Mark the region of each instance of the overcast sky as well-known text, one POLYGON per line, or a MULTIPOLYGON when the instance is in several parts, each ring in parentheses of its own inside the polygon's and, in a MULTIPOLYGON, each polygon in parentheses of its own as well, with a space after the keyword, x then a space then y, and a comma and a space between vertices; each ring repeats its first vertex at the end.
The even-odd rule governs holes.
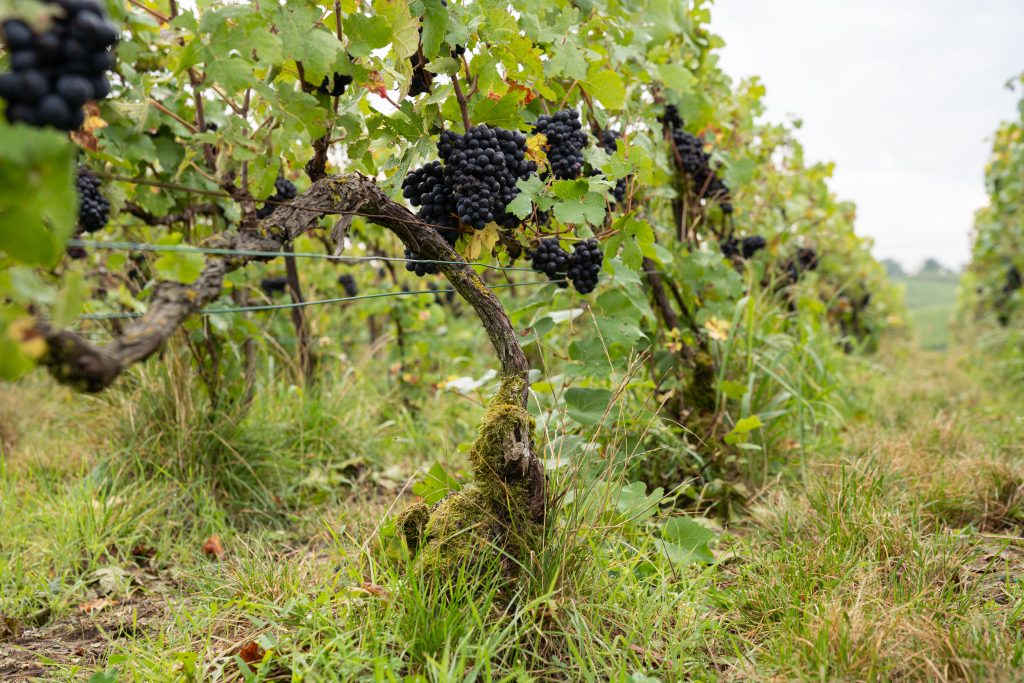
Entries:
POLYGON ((891 257, 913 267, 931 255, 951 266, 964 264, 969 258, 969 233, 974 211, 985 202, 983 171, 991 136, 999 122, 1015 115, 1016 95, 1004 87, 1007 80, 1024 70, 1024 0, 715 0, 712 29, 728 43, 720 53, 723 69, 735 78, 759 74, 767 87, 768 119, 779 120, 795 114, 805 122, 799 136, 805 144, 809 160, 834 160, 837 165, 833 187, 842 198, 855 200, 858 207, 858 233, 875 238, 875 257, 891 257))

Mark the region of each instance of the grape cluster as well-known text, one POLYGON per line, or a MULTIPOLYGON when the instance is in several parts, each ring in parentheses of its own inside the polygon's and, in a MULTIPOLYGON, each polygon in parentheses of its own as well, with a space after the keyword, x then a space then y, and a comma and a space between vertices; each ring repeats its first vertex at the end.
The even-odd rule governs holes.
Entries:
POLYGON ((797 260, 802 270, 815 270, 819 264, 819 258, 814 248, 807 247, 798 249, 797 256, 797 260))
POLYGON ((440 162, 433 161, 409 173, 403 181, 403 195, 414 207, 418 207, 417 216, 438 230, 453 245, 458 235, 457 203, 451 179, 440 162))
POLYGON ((427 63, 421 54, 417 53, 409 58, 413 69, 413 74, 410 85, 409 96, 414 97, 430 91, 433 79, 433 75, 426 70, 427 63))
POLYGON ((541 239, 532 254, 531 265, 532 269, 546 274, 549 280, 559 280, 559 287, 563 288, 569 286, 565 279, 565 275, 570 266, 572 259, 571 255, 560 246, 558 238, 541 239))
POLYGON ((419 278, 429 274, 436 274, 440 271, 437 263, 425 261, 421 255, 407 248, 404 251, 404 257, 406 260, 406 270, 415 273, 419 278))
POLYGON ((518 194, 516 183, 537 171, 536 163, 526 159, 526 139, 523 133, 480 124, 461 135, 447 130, 440 135, 437 148, 444 165, 445 178, 455 199, 456 212, 461 223, 480 230, 493 221, 504 227, 513 227, 519 220, 505 211, 506 207, 518 194))
MULTIPOLYGON (((417 216, 434 227, 449 244, 454 245, 458 239, 460 223, 480 230, 493 221, 503 227, 514 227, 520 221, 506 210, 507 205, 518 195, 517 182, 537 171, 536 163, 526 159, 526 140, 522 133, 481 124, 463 134, 445 131, 439 137, 437 148, 441 161, 435 161, 410 172, 403 182, 403 195, 414 207, 418 207, 417 216)), ((422 257, 406 248, 407 269, 420 276, 439 272, 436 265, 418 262, 422 257)))
POLYGON ((287 276, 271 276, 262 279, 260 282, 260 289, 268 296, 272 296, 284 292, 287 285, 287 276))
POLYGON ((765 247, 767 243, 764 237, 755 235, 740 239, 731 237, 721 242, 720 247, 721 253, 727 258, 732 259, 738 257, 745 259, 750 259, 759 251, 765 247))
POLYGON ((744 259, 751 259, 757 252, 766 247, 767 243, 764 237, 757 235, 743 238, 742 243, 742 255, 744 259))
POLYGON ((551 115, 543 115, 539 117, 533 130, 534 134, 541 133, 547 138, 546 150, 547 156, 553 175, 559 179, 574 179, 580 177, 583 169, 583 159, 582 150, 588 145, 588 137, 582 129, 579 112, 575 110, 563 110, 551 115))
POLYGON ((101 229, 108 223, 110 204, 100 191, 100 180, 80 166, 77 173, 76 186, 79 202, 78 233, 92 233, 101 229))
MULTIPOLYGON (((601 138, 598 143, 600 147, 610 154, 615 154, 617 150, 617 140, 621 138, 621 133, 615 130, 607 129, 602 132, 601 138)), ((623 202, 625 198, 627 189, 627 185, 629 178, 620 178, 611 192, 613 199, 613 204, 623 202)))
POLYGON ((355 279, 351 274, 345 273, 339 275, 337 279, 338 284, 342 287, 346 294, 346 296, 353 297, 358 296, 358 290, 355 279))
POLYGON ((264 206, 257 210, 256 214, 259 219, 264 219, 270 216, 275 210, 280 202, 284 202, 293 199, 297 196, 297 188, 292 182, 280 175, 275 181, 275 194, 268 198, 264 206))
POLYGON ((787 260, 783 265, 786 277, 789 283, 796 283, 804 272, 815 270, 819 264, 819 258, 815 249, 808 247, 803 247, 798 249, 795 255, 787 260))
POLYGON ((1005 283, 1002 289, 1003 293, 1008 296, 1021 289, 1024 287, 1024 277, 1022 277, 1021 271, 1014 265, 1012 265, 1006 275, 1005 283))
POLYGON ((531 269, 547 274, 548 279, 558 281, 559 287, 568 287, 567 279, 580 294, 588 294, 594 290, 599 280, 599 275, 603 261, 603 255, 596 239, 592 238, 577 243, 571 255, 560 246, 558 238, 541 239, 532 256, 531 269))
POLYGON ((575 245, 567 275, 575 288, 580 294, 588 294, 595 289, 599 281, 599 275, 603 261, 603 254, 596 239, 590 238, 575 245))
POLYGON ((322 82, 316 89, 319 94, 335 97, 341 96, 344 92, 347 86, 351 84, 353 80, 351 76, 335 72, 331 78, 325 76, 322 82))
POLYGON ((83 123, 85 117, 82 107, 87 101, 105 98, 110 92, 110 84, 103 74, 114 67, 115 58, 111 49, 118 39, 118 30, 107 21, 103 5, 95 0, 47 0, 48 4, 59 5, 60 11, 45 33, 37 34, 25 22, 15 19, 3 21, 2 26, 12 72, 0 75, 0 98, 7 100, 6 118, 10 123, 21 122, 38 127, 48 126, 65 131, 77 130, 83 123))
POLYGON ((697 194, 701 197, 709 198, 719 202, 723 212, 728 214, 734 212, 730 192, 727 186, 710 167, 711 155, 704 150, 704 141, 683 129, 684 123, 675 106, 667 105, 662 121, 670 128, 674 150, 673 155, 677 164, 690 176, 697 194))

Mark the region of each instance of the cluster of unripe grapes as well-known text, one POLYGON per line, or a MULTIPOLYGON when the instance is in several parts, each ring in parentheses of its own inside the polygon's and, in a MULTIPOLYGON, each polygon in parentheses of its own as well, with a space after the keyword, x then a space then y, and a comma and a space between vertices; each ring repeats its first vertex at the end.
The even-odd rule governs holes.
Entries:
POLYGON ((280 175, 275 181, 275 194, 267 199, 263 207, 257 209, 256 216, 260 219, 264 219, 270 216, 276 209, 280 203, 292 200, 297 196, 297 188, 292 182, 280 175))
POLYGON ((720 203, 722 210, 726 213, 732 213, 733 209, 730 192, 727 186, 710 167, 710 155, 705 151, 703 141, 684 130, 684 124, 675 105, 667 105, 662 120, 670 129, 676 162, 690 177, 699 197, 712 199, 720 203))
POLYGON ((104 74, 115 66, 115 58, 111 48, 117 42, 118 30, 107 21, 103 5, 95 0, 47 0, 47 4, 56 5, 58 9, 49 28, 38 34, 26 23, 17 19, 6 20, 2 24, 6 47, 10 55, 11 73, 0 74, 0 98, 7 101, 6 118, 11 123, 20 122, 39 127, 47 126, 66 131, 76 130, 83 124, 85 116, 82 107, 87 101, 102 99, 110 93, 110 85, 104 74))
POLYGON ((579 111, 566 109, 559 111, 552 115, 542 115, 536 121, 533 133, 546 135, 546 153, 552 173, 556 179, 573 179, 581 177, 584 162, 582 151, 588 144, 588 137, 582 129, 579 111))
POLYGON ((588 294, 595 289, 599 281, 599 276, 603 261, 603 254, 596 239, 590 238, 577 243, 572 254, 563 249, 556 238, 541 239, 532 255, 531 266, 534 270, 544 273, 551 280, 556 281, 559 287, 567 287, 569 281, 580 294, 588 294))

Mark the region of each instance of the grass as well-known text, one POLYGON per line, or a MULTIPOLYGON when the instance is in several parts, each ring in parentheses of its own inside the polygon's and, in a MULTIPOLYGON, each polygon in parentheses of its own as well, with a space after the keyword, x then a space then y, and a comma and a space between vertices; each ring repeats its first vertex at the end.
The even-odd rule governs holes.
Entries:
MULTIPOLYGON (((547 681, 1014 680, 1024 662, 1024 542, 1024 400, 1003 384, 952 355, 894 346, 872 361, 850 361, 856 393, 821 404, 845 425, 830 438, 798 433, 776 435, 800 458, 783 456, 724 529, 711 519, 702 524, 717 531, 713 563, 667 561, 659 532, 662 520, 679 513, 667 504, 650 519, 622 519, 613 489, 576 488, 582 502, 569 503, 528 586, 510 589, 488 573, 442 587, 413 572, 400 551, 378 542, 381 520, 404 504, 409 483, 435 459, 458 469, 482 406, 441 393, 406 406, 369 360, 323 382, 319 391, 267 390, 244 413, 228 405, 211 413, 189 397, 198 395, 187 372, 170 362, 149 367, 102 399, 71 395, 40 377, 0 388, 4 451, 0 471, 0 679, 26 675, 72 681, 96 673, 96 680, 213 680, 547 681), (225 551, 221 559, 203 549, 215 535, 225 551)), ((770 345, 756 362, 780 369, 770 345)))

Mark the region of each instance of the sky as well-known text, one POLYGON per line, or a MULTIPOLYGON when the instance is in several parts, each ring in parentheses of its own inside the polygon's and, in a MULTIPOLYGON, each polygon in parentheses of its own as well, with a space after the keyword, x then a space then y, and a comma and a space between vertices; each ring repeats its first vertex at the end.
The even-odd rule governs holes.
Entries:
POLYGON ((1024 70, 1024 0, 715 0, 710 28, 728 43, 719 53, 723 69, 736 79, 759 74, 767 88, 767 119, 777 121, 799 116, 804 125, 798 136, 805 144, 808 161, 829 160, 837 162, 832 187, 841 198, 854 200, 858 207, 857 232, 875 239, 875 257, 895 259, 912 269, 930 256, 953 268, 969 261, 971 225, 974 211, 985 204, 984 171, 992 135, 1000 121, 1014 117, 1018 94, 1004 87, 1007 81, 1024 70))

